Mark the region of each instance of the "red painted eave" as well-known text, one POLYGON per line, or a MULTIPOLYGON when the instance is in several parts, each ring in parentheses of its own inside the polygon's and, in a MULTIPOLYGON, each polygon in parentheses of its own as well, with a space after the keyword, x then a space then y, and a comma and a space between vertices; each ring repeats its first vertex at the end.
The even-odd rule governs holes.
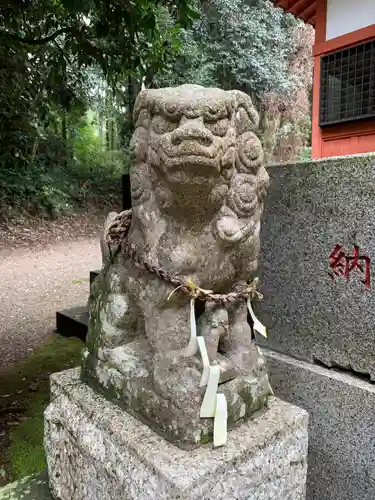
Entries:
POLYGON ((282 8, 287 12, 291 13, 298 18, 311 25, 315 27, 316 12, 316 8, 317 0, 271 0, 275 5, 282 8))

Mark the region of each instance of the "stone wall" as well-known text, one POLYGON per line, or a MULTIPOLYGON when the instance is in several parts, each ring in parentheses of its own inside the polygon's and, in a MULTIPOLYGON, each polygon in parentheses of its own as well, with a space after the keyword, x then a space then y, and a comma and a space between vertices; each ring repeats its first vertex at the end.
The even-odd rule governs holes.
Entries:
POLYGON ((267 199, 262 229, 262 279, 265 298, 261 305, 260 317, 269 327, 269 341, 266 346, 310 362, 317 360, 329 366, 335 364, 375 377, 375 303, 372 286, 368 292, 361 282, 361 272, 352 271, 348 282, 342 277, 336 277, 333 281, 329 276, 329 256, 336 244, 342 244, 347 254, 353 254, 353 236, 362 253, 375 258, 375 156, 366 155, 312 163, 268 168, 272 185, 267 199))
MULTIPOLYGON (((320 456, 329 455, 317 472, 315 463, 310 461, 308 496, 310 500, 317 498, 340 500, 344 498, 334 491, 346 492, 345 500, 356 500, 363 497, 354 478, 355 474, 373 476, 374 461, 366 459, 365 447, 375 441, 375 428, 356 421, 357 412, 347 406, 351 403, 337 393, 332 381, 332 371, 322 368, 318 375, 327 377, 324 383, 310 384, 311 376, 301 377, 301 383, 295 385, 292 392, 289 388, 293 357, 303 361, 301 370, 309 371, 318 365, 347 371, 343 381, 361 377, 364 381, 357 400, 364 399, 367 387, 370 395, 368 411, 375 410, 374 387, 369 380, 375 380, 375 301, 372 282, 368 290, 362 282, 365 276, 359 269, 351 271, 348 282, 343 276, 330 277, 330 255, 336 245, 343 245, 342 249, 349 257, 354 255, 354 245, 358 245, 360 256, 375 257, 375 155, 361 155, 294 165, 268 167, 271 180, 262 226, 262 261, 260 275, 264 299, 257 307, 258 316, 268 328, 269 341, 259 338, 259 344, 288 357, 290 363, 273 358, 270 362, 270 371, 276 394, 296 404, 303 404, 310 412, 310 452, 320 456), (343 420, 350 413, 347 423, 349 427, 345 433, 337 426, 334 435, 330 426, 330 413, 337 412, 337 405, 342 405, 343 420), (343 474, 337 475, 335 471, 342 470, 341 461, 343 455, 350 456, 356 466, 351 471, 352 480, 343 482, 343 474), (324 386, 329 397, 319 398, 319 388, 324 386), (328 441, 333 439, 337 441, 333 447, 328 441)), ((369 486, 368 499, 375 499, 375 483, 369 486)), ((357 384, 353 382, 350 392, 350 401, 355 401, 353 393, 357 384)), ((365 261, 360 259, 359 263, 365 267, 365 261)), ((374 268, 371 261, 371 280, 374 268)))

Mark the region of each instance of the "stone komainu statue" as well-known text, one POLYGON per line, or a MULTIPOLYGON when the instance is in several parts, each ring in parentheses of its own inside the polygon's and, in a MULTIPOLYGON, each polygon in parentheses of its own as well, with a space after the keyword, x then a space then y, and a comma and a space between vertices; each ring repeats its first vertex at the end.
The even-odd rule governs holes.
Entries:
POLYGON ((199 352, 192 354, 188 348, 191 337, 191 297, 184 292, 198 285, 201 295, 195 303, 198 336, 205 338, 210 363, 220 366, 220 391, 227 399, 229 427, 265 406, 271 391, 263 358, 255 345, 247 317, 245 294, 241 294, 256 275, 258 265, 260 220, 269 179, 264 167, 261 143, 254 132, 258 125, 258 116, 249 97, 241 92, 184 85, 180 87, 141 91, 134 108, 135 130, 132 141, 133 165, 130 172, 132 196, 131 224, 119 249, 106 258, 101 272, 94 283, 89 300, 90 314, 87 345, 83 360, 82 375, 89 384, 98 388, 173 443, 188 449, 208 441, 213 427, 212 420, 200 418, 199 410, 206 387, 201 387, 202 361, 199 352), (191 285, 174 290, 179 282, 191 285), (218 300, 210 300, 208 289, 218 300))

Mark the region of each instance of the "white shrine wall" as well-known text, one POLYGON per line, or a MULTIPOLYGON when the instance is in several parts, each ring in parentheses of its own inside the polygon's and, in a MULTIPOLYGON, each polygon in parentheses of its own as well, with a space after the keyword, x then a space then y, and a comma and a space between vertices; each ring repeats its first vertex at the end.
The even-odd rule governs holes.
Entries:
POLYGON ((326 40, 330 40, 337 37, 341 36, 371 25, 375 23, 375 0, 327 0, 327 13, 326 36, 326 40))

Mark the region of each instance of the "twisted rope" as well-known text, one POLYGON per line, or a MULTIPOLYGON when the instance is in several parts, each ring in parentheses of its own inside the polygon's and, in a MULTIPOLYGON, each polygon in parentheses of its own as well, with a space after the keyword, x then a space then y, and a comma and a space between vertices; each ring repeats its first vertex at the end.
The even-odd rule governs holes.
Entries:
POLYGON ((108 245, 119 245, 127 258, 132 261, 136 267, 155 275, 160 279, 174 286, 175 288, 168 298, 170 298, 176 290, 180 290, 191 298, 206 301, 212 301, 216 303, 226 304, 230 304, 238 301, 256 297, 261 300, 263 297, 256 289, 259 282, 259 278, 256 278, 241 289, 233 291, 227 294, 217 294, 212 291, 201 288, 191 280, 187 280, 177 277, 166 271, 159 266, 140 259, 135 247, 128 239, 128 235, 132 218, 132 210, 127 210, 118 214, 118 215, 109 226, 105 236, 105 240, 108 245))

